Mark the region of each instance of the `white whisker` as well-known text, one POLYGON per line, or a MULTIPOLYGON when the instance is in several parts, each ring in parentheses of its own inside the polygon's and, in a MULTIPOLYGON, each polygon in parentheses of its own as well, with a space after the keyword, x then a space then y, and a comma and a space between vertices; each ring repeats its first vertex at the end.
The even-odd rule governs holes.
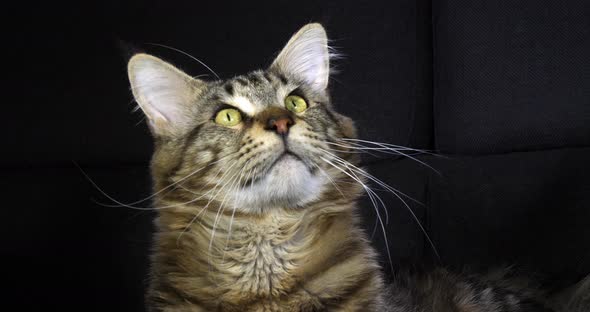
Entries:
POLYGON ((351 174, 346 171, 325 158, 321 156, 321 159, 331 165, 359 183, 365 190, 369 196, 370 199, 373 205, 383 232, 385 242, 387 254, 391 269, 393 272, 393 263, 390 252, 388 240, 384 224, 382 219, 379 213, 378 205, 373 196, 380 197, 375 193, 364 183, 363 183, 361 179, 353 173, 351 174))
POLYGON ((208 66, 205 63, 193 56, 188 53, 176 48, 171 47, 166 45, 155 43, 146 43, 148 44, 157 46, 169 49, 175 51, 184 55, 196 61, 203 66, 213 74, 217 79, 221 80, 221 79, 218 74, 214 71, 208 66))
POLYGON ((234 189, 236 185, 239 186, 239 181, 241 180, 243 171, 245 170, 246 166, 244 165, 241 170, 240 170, 233 176, 231 181, 229 182, 230 186, 228 190, 224 195, 217 212, 214 222, 210 240, 209 247, 208 246, 209 255, 211 254, 211 250, 213 243, 216 231, 216 227, 219 221, 220 215, 223 214, 224 207, 227 197, 231 192, 230 191, 234 189))
MULTIPOLYGON (((224 188, 226 184, 225 184, 211 197, 210 198, 205 206, 200 209, 200 210, 191 220, 179 235, 177 239, 177 243, 179 241, 183 234, 187 232, 190 227, 204 211, 208 208, 211 203, 223 189, 224 188)), ((215 184, 214 188, 213 188, 206 193, 212 192, 216 192, 214 191, 220 186, 220 182, 223 182, 224 177, 230 172, 231 168, 237 164, 237 161, 231 164, 220 178, 218 183, 215 184)), ((220 168, 220 171, 216 174, 220 174, 218 173, 224 168, 220 168)))
POLYGON ((342 197, 347 198, 335 182, 330 175, 317 164, 313 162, 311 163, 328 179, 335 188, 342 196, 342 197))
MULTIPOLYGON (((225 259, 226 250, 227 250, 231 236, 231 232, 235 215, 236 210, 237 208, 236 203, 240 200, 235 200, 234 203, 232 210, 232 214, 229 222, 227 236, 225 246, 223 250, 223 253, 221 262, 224 263, 225 259)), ((253 169, 252 167, 249 172, 244 181, 248 181, 252 173, 253 169)), ((241 186, 239 182, 236 188, 236 189, 241 186)), ((246 169, 246 166, 242 167, 246 169)))
MULTIPOLYGON (((371 142, 370 143, 381 147, 377 148, 373 147, 367 147, 357 143, 351 143, 357 146, 348 146, 347 148, 353 149, 364 150, 368 150, 379 151, 390 154, 394 154, 409 158, 427 167, 435 172, 440 175, 441 173, 437 170, 431 166, 424 162, 412 156, 401 151, 402 150, 407 150, 416 151, 418 150, 407 148, 396 148, 388 147, 385 143, 371 142)), ((326 142, 329 144, 336 145, 336 143, 326 142)), ((429 154, 433 155, 430 152, 429 154)), ((426 153, 428 152, 423 152, 426 153)))
MULTIPOLYGON (((89 182, 104 196, 108 199, 117 204, 116 205, 106 204, 96 202, 102 206, 114 208, 117 207, 124 207, 137 210, 157 210, 176 207, 177 205, 166 206, 162 207, 143 207, 133 206, 139 203, 146 201, 158 195, 167 190, 169 190, 164 195, 169 193, 169 192, 173 191, 173 187, 193 176, 199 172, 219 162, 227 157, 228 157, 233 155, 237 153, 231 153, 224 156, 219 159, 204 166, 195 170, 189 174, 175 182, 144 198, 130 203, 123 203, 114 198, 107 193, 99 187, 87 173, 75 162, 74 163, 82 173, 89 182)), ((189 204, 194 201, 190 201, 182 204, 189 204)))
POLYGON ((423 203, 402 192, 380 180, 375 177, 367 172, 358 167, 353 165, 340 157, 326 150, 321 149, 336 160, 347 164, 347 166, 352 166, 356 170, 361 171, 364 176, 368 178, 382 187, 387 191, 393 193, 397 196, 400 195, 420 205, 424 205, 423 203))
POLYGON ((387 143, 370 141, 368 140, 355 139, 351 138, 340 138, 341 141, 351 142, 362 143, 366 143, 376 145, 388 146, 389 147, 402 150, 407 150, 425 154, 427 154, 439 157, 446 157, 443 155, 437 154, 427 150, 418 149, 387 143))
POLYGON ((416 202, 422 204, 411 197, 408 196, 392 187, 380 180, 363 170, 351 164, 345 160, 329 152, 324 150, 325 153, 330 156, 335 160, 347 168, 352 172, 358 173, 369 179, 383 187, 389 191, 399 199, 407 209, 420 228, 431 247, 436 256, 440 259, 439 254, 432 240, 428 234, 426 230, 413 210, 408 204, 400 195, 400 194, 416 202))

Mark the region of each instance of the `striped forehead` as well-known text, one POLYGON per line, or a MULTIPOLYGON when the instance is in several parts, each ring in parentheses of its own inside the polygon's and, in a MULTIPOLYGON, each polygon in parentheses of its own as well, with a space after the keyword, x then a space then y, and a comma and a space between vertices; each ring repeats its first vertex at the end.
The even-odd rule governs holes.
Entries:
POLYGON ((246 114, 252 116, 262 111, 267 107, 279 104, 278 100, 285 92, 286 82, 284 77, 278 77, 273 74, 265 72, 252 72, 250 74, 236 77, 227 81, 223 85, 222 98, 224 102, 237 108, 246 114))

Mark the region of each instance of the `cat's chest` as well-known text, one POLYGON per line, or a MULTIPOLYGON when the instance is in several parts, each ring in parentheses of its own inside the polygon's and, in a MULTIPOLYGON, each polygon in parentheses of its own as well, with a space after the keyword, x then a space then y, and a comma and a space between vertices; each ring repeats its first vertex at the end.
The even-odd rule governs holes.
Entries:
POLYGON ((224 286, 227 290, 227 295, 241 297, 277 297, 290 291, 294 284, 295 278, 294 273, 298 262, 302 255, 302 247, 303 241, 298 233, 287 223, 276 221, 257 224, 250 224, 242 225, 233 231, 230 236, 218 260, 220 264, 218 268, 224 276, 224 286))

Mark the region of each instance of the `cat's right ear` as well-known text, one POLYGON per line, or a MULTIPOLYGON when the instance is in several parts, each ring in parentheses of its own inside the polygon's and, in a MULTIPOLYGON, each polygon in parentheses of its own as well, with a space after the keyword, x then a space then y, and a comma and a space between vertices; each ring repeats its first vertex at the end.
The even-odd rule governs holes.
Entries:
POLYGON ((134 97, 140 108, 146 115, 150 129, 155 136, 174 136, 182 132, 190 126, 190 117, 195 105, 191 105, 199 94, 199 90, 203 87, 204 82, 193 78, 163 60, 147 54, 135 54, 128 62, 128 75, 134 97))
POLYGON ((327 88, 329 77, 329 60, 330 56, 327 36, 323 27, 317 23, 312 23, 304 26, 295 34, 291 38, 270 67, 275 68, 284 73, 295 76, 303 81, 313 88, 323 92, 327 88))

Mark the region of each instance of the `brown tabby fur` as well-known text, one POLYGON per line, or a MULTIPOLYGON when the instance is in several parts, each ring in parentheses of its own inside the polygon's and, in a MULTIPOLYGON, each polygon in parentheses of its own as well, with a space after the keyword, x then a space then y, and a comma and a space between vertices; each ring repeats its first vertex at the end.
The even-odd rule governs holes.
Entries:
MULTIPOLYGON (((353 183, 341 185, 340 190, 332 189, 323 195, 322 199, 302 209, 275 209, 263 214, 234 213, 230 236, 228 231, 232 213, 225 211, 216 219, 220 203, 212 203, 195 219, 195 213, 207 204, 207 200, 194 202, 190 205, 160 210, 157 222, 158 229, 155 239, 152 278, 153 282, 148 295, 153 311, 377 311, 382 283, 374 252, 369 246, 364 233, 359 228, 354 204, 361 187, 353 183)), ((182 170, 171 176, 170 171, 178 167, 183 158, 198 158, 205 152, 187 150, 185 156, 172 151, 183 150, 182 143, 159 142, 152 163, 152 172, 156 190, 164 188, 172 181, 183 178, 187 173, 182 170)), ((157 198, 157 206, 170 206, 191 200, 194 196, 179 189, 157 198)), ((217 173, 211 170, 186 184, 192 189, 208 187, 203 181, 217 173)), ((343 129, 347 133, 353 133, 353 129, 343 129)), ((342 123, 346 127, 352 127, 351 123, 342 123)))
MULTIPOLYGON (((135 97, 148 119, 155 141, 155 150, 151 164, 156 206, 158 210, 147 304, 151 312, 194 312, 209 311, 242 312, 381 311, 408 312, 455 311, 459 312, 542 311, 535 288, 500 274, 494 277, 477 277, 453 274, 441 269, 423 277, 398 277, 390 287, 385 288, 375 254, 359 224, 355 202, 364 190, 362 177, 322 160, 330 154, 351 165, 358 165, 358 157, 345 147, 335 148, 330 143, 357 136, 352 120, 333 111, 327 91, 328 56, 327 41, 323 27, 311 23, 297 33, 270 68, 227 80, 207 82, 189 77, 172 66, 152 56, 138 54, 129 62, 129 75, 135 97), (243 122, 233 126, 221 126, 214 121, 217 112, 227 106, 242 110, 243 122), (290 94, 301 96, 310 104, 306 111, 297 113, 286 110, 283 101, 290 94), (269 128, 269 121, 279 117, 293 120, 288 136, 269 128), (278 180, 254 191, 273 172, 277 172, 278 180), (330 178, 312 185, 322 174, 330 178), (292 158, 275 166, 283 156, 292 158), (300 188, 302 197, 294 196, 300 188), (306 181, 295 181, 303 175, 306 181)), ((581 311, 589 305, 587 297, 567 303, 581 311)))
MULTIPOLYGON (((162 213, 158 220, 159 229, 153 259, 154 266, 153 275, 154 281, 149 296, 154 305, 164 311, 324 311, 330 307, 329 311, 373 311, 382 285, 373 251, 369 248, 363 233, 357 229, 356 220, 349 203, 343 201, 335 206, 327 201, 299 211, 279 210, 260 216, 238 215, 234 220, 231 237, 227 242, 227 232, 217 229, 211 253, 207 252, 215 216, 215 211, 207 211, 181 235, 193 215, 188 212, 173 211, 162 213)), ((221 229, 228 228, 225 223, 230 216, 225 215, 217 226, 221 229)))

